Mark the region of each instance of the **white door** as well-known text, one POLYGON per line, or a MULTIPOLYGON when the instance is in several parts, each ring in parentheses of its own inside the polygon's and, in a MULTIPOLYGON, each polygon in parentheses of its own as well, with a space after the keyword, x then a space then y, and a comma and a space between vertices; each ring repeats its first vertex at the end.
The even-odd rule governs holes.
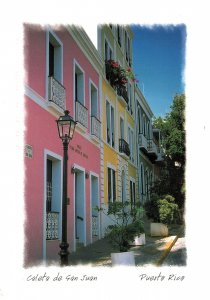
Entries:
POLYGON ((85 180, 84 171, 83 171, 76 169, 75 176, 75 230, 76 244, 85 245, 85 197, 85 187, 84 189, 85 180))
POLYGON ((91 203, 92 211, 91 220, 92 226, 91 230, 92 242, 98 239, 99 237, 99 212, 94 208, 97 206, 99 206, 99 198, 98 181, 98 177, 91 175, 91 203))

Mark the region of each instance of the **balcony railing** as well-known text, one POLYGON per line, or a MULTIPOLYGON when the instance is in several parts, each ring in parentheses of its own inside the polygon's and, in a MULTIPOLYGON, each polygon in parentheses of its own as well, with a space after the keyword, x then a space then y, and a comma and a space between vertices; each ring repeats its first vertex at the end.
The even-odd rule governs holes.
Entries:
POLYGON ((49 212, 47 213, 46 226, 46 239, 49 240, 57 240, 59 237, 59 213, 57 212, 49 212))
POLYGON ((129 158, 130 155, 130 151, 129 144, 123 139, 119 139, 119 152, 122 153, 126 154, 129 158))
POLYGON ((138 139, 139 143, 139 147, 147 151, 148 151, 148 141, 146 137, 141 133, 139 135, 139 141, 138 139))
POLYGON ((100 139, 101 129, 101 124, 99 120, 94 116, 91 116, 91 134, 95 135, 96 137, 100 139))
POLYGON ((151 139, 149 140, 148 141, 148 151, 149 153, 153 153, 157 155, 158 154, 158 150, 157 146, 153 140, 151 139))
POLYGON ((163 161, 164 159, 164 152, 162 147, 157 147, 158 152, 157 161, 163 161))
POLYGON ((92 235, 94 236, 98 236, 98 217, 96 216, 92 216, 92 235))
POLYGON ((117 86, 117 93, 118 95, 123 97, 127 104, 128 104, 129 100, 127 91, 125 86, 121 85, 119 86, 117 86))
POLYGON ((88 109, 82 104, 78 101, 76 101, 76 121, 77 121, 83 125, 83 126, 87 128, 88 126, 88 109))
POLYGON ((51 101, 61 108, 64 109, 65 109, 65 103, 66 95, 65 88, 53 77, 48 77, 48 100, 51 101))

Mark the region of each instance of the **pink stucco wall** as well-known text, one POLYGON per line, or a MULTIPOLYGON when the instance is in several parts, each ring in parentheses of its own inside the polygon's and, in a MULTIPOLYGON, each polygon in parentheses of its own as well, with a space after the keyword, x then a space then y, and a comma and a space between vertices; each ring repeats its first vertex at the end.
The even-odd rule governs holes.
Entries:
MULTIPOLYGON (((69 33, 64 27, 60 26, 58 30, 53 31, 62 42, 63 44, 63 84, 66 90, 66 108, 70 111, 72 116, 75 117, 73 114, 74 109, 73 108, 74 103, 73 101, 74 91, 73 87, 74 77, 73 71, 74 59, 81 66, 84 71, 85 75, 85 106, 90 110, 89 91, 89 79, 91 79, 96 86, 99 87, 99 76, 97 72, 93 67, 86 57, 84 53, 82 52, 69 33)), ((25 83, 37 92, 41 96, 45 99, 47 86, 46 79, 46 32, 44 28, 40 26, 30 25, 30 27, 25 27, 24 51, 25 55, 25 83)), ((88 130, 90 133, 90 120, 88 120, 88 130)), ((100 116, 100 107, 98 104, 98 113, 100 116)))
MULTIPOLYGON (((25 109, 26 113, 25 124, 26 128, 25 135, 25 144, 30 144, 33 148, 33 158, 25 158, 25 209, 26 213, 25 234, 25 265, 38 263, 42 260, 43 242, 43 224, 44 202, 44 148, 61 156, 63 155, 62 143, 58 136, 55 120, 58 119, 45 109, 26 96, 25 99, 25 109)), ((25 27, 25 83, 44 99, 46 91, 46 34, 40 26, 25 27)), ((73 251, 74 234, 73 230, 74 226, 74 194, 73 175, 71 172, 71 165, 77 164, 89 172, 91 171, 100 174, 100 149, 83 136, 80 132, 75 132, 74 138, 69 145, 68 176, 68 195, 71 199, 71 203, 68 207, 68 241, 70 245, 70 251, 73 251)), ((66 106, 72 113, 73 109, 73 59, 76 59, 85 72, 85 100, 86 106, 89 110, 89 77, 98 87, 99 83, 99 75, 87 60, 87 59, 66 30, 55 32, 63 42, 64 57, 63 84, 66 89, 66 106)), ((90 243, 90 176, 89 179, 85 179, 86 209, 86 227, 87 243, 90 243)), ((58 241, 47 243, 47 257, 58 259, 58 241)))

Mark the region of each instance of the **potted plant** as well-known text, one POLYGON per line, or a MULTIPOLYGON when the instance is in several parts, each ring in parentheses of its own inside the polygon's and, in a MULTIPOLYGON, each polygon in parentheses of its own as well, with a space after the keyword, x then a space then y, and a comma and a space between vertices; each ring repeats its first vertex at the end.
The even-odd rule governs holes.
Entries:
POLYGON ((170 195, 166 195, 160 198, 157 194, 152 194, 151 199, 151 200, 145 203, 145 208, 147 216, 147 217, 153 221, 150 225, 150 230, 151 236, 168 236, 168 225, 177 221, 178 220, 179 212, 178 205, 174 203, 175 199, 170 195))
POLYGON ((137 224, 137 220, 135 219, 136 215, 131 208, 129 201, 122 202, 116 201, 117 202, 110 203, 107 212, 102 208, 98 209, 103 211, 112 221, 112 224, 107 227, 106 231, 106 235, 113 246, 117 249, 117 253, 111 253, 112 264, 113 266, 120 265, 128 265, 133 266, 135 265, 134 254, 132 251, 128 251, 130 247, 130 242, 134 240, 136 233, 136 228, 134 224, 138 225, 137 224))

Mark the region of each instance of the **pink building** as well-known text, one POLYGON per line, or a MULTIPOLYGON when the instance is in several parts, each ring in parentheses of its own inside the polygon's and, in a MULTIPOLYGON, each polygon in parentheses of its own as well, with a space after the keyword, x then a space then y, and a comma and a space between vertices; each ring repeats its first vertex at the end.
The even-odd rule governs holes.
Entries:
POLYGON ((69 199, 68 212, 68 239, 70 252, 75 251, 80 245, 87 245, 100 237, 100 216, 94 211, 93 207, 100 204, 100 166, 101 106, 101 76, 103 64, 96 49, 84 31, 73 26, 45 27, 25 24, 25 121, 25 210, 26 214, 25 233, 26 238, 25 249, 25 265, 27 266, 52 261, 59 261, 59 246, 61 235, 62 170, 63 154, 63 148, 62 143, 58 136, 56 121, 67 108, 74 120, 78 121, 73 139, 69 144, 68 171, 68 195, 69 199))

